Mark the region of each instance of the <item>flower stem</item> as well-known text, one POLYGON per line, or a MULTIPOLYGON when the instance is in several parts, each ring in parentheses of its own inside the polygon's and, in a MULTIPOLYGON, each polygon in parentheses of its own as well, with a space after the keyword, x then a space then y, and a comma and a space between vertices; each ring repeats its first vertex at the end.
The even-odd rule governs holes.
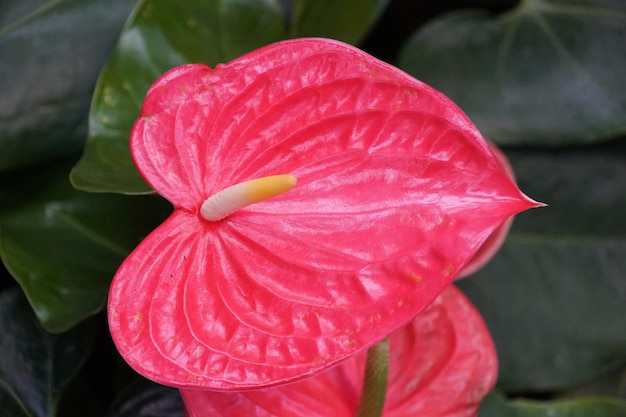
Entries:
POLYGON ((384 340, 369 349, 367 353, 365 374, 362 393, 358 409, 356 413, 356 417, 381 417, 385 401, 388 375, 389 349, 389 344, 388 340, 384 340))

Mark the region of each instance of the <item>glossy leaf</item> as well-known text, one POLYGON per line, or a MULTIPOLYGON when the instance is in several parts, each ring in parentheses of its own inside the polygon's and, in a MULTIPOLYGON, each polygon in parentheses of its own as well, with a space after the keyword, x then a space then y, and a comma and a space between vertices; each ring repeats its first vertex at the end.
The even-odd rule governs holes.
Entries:
POLYGON ((626 40, 626 3, 620 0, 528 0, 519 2, 518 8, 497 17, 477 10, 455 12, 430 23, 415 34, 406 46, 400 60, 400 67, 445 93, 464 109, 486 137, 500 144, 526 144, 554 146, 597 142, 613 138, 626 132, 626 55, 623 51, 626 40))
POLYGON ((7 268, 23 288, 37 315, 46 329, 53 332, 64 331, 90 315, 102 309, 111 279, 116 269, 125 257, 155 224, 159 222, 168 212, 168 205, 156 197, 132 197, 117 195, 91 194, 78 191, 71 187, 67 177, 72 161, 66 161, 27 172, 18 172, 4 178, 0 188, 5 197, 0 212, 0 256, 7 268))
POLYGON ((14 417, 51 417, 56 415, 56 409, 60 398, 64 390, 85 361, 93 343, 95 334, 91 326, 80 326, 60 335, 50 335, 39 324, 22 293, 16 288, 0 292, 0 409, 3 415, 14 417))
POLYGON ((373 25, 386 5, 387 0, 346 0, 342 1, 326 0, 293 0, 290 27, 290 37, 306 37, 313 36, 330 38, 340 40, 352 44, 358 44, 373 25))
POLYGON ((552 401, 513 400, 507 401, 501 394, 493 393, 486 398, 480 409, 479 417, 500 417, 504 416, 511 417, 623 417, 626 413, 626 401, 613 398, 594 397, 564 400, 552 401))
POLYGON ((575 386, 606 371, 608 367, 626 361, 626 317, 624 311, 626 260, 626 225, 622 214, 626 208, 626 142, 620 141, 607 146, 547 153, 529 150, 510 151, 509 155, 522 187, 549 204, 547 208, 525 215, 518 216, 507 241, 497 256, 480 272, 460 284, 480 309, 491 329, 498 349, 501 364, 499 385, 506 390, 519 392, 547 391, 575 386))
POLYGON ((0 15, 0 92, 0 173, 79 151, 83 145, 86 132, 87 110, 98 74, 108 57, 125 20, 133 4, 133 0, 2 0, 0 15))
MULTIPOLYGON (((390 353, 389 382, 383 417, 423 416, 441 416, 470 417, 475 416, 481 399, 489 392, 495 381, 497 368, 495 352, 487 329, 478 313, 465 297, 453 287, 449 287, 435 302, 409 324, 392 334, 389 339, 390 353)), ((320 417, 351 417, 355 415, 359 401, 364 373, 365 357, 363 353, 344 362, 326 373, 291 384, 264 390, 229 393, 181 389, 189 417, 230 416, 297 417, 301 416, 320 417)))
POLYGON ((142 380, 142 381, 134 383, 129 387, 116 399, 106 417, 183 417, 184 411, 182 400, 179 391, 176 389, 147 382, 142 380))
POLYGON ((109 297, 109 324, 118 349, 135 370, 158 382, 181 387, 235 389, 274 385, 320 372, 380 340, 418 314, 444 289, 496 227, 514 214, 537 204, 523 196, 469 120, 445 97, 393 67, 341 42, 319 39, 301 39, 270 45, 213 70, 202 65, 185 65, 167 73, 151 88, 131 137, 131 149, 139 169, 153 188, 176 206, 173 215, 145 239, 117 271, 109 297), (199 212, 205 198, 242 181, 289 172, 297 177, 298 185, 282 195, 248 206, 217 222, 205 221, 199 212))
POLYGON ((72 183, 79 189, 98 192, 145 193, 151 191, 139 175, 131 159, 128 147, 128 141, 131 128, 139 113, 143 98, 150 85, 163 73, 172 67, 188 62, 201 62, 211 66, 227 61, 260 46, 285 37, 284 24, 279 11, 271 2, 254 0, 242 1, 228 0, 192 1, 164 0, 145 0, 140 2, 127 24, 109 62, 99 78, 89 117, 89 136, 83 156, 71 174, 72 183))

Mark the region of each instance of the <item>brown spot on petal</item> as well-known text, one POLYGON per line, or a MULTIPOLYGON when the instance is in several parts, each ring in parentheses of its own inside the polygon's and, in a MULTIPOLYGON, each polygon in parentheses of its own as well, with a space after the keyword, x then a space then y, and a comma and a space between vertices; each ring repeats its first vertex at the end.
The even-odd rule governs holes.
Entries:
POLYGON ((407 273, 406 276, 409 279, 415 282, 416 283, 421 283, 422 281, 422 277, 418 275, 411 273, 407 273))
POLYGON ((455 265, 449 264, 443 271, 444 276, 448 277, 449 276, 453 273, 456 269, 455 265))

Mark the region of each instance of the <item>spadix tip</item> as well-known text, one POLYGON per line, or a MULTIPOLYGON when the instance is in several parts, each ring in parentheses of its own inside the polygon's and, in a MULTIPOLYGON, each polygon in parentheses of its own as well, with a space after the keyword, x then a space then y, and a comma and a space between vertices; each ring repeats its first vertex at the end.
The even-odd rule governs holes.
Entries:
POLYGON ((201 206, 200 213, 203 218, 209 221, 217 221, 223 219, 238 210, 247 206, 270 198, 279 195, 288 191, 295 187, 297 183, 297 178, 291 174, 282 174, 254 179, 242 182, 226 188, 209 197, 201 206))

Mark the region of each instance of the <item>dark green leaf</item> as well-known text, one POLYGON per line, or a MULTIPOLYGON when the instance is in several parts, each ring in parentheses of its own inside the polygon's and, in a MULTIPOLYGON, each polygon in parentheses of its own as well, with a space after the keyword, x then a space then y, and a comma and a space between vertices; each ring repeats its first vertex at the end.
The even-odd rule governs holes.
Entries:
POLYGON ((69 183, 67 176, 72 160, 24 173, 19 172, 5 178, 0 184, 0 194, 5 196, 0 212, 0 255, 7 268, 23 288, 37 315, 46 329, 53 332, 63 331, 102 308, 112 276, 123 259, 155 225, 163 219, 169 207, 163 200, 155 196, 134 197, 119 195, 92 194, 75 190, 69 183))
POLYGON ((294 0, 292 7, 292 18, 290 24, 290 37, 297 37, 320 36, 340 40, 353 44, 359 43, 371 28, 386 5, 387 0, 345 0, 341 1, 329 0, 294 0))
POLYGON ((25 406, 21 403, 19 398, 16 398, 14 393, 11 387, 5 386, 1 380, 0 382, 0 408, 6 416, 13 417, 32 417, 32 414, 28 410, 24 408, 25 406))
POLYGON ((95 334, 92 327, 88 325, 79 326, 69 332, 58 335, 48 334, 39 324, 23 295, 17 287, 0 293, 0 408, 3 416, 19 417, 23 416, 34 417, 55 416, 58 402, 65 388, 82 365, 91 349, 95 334))
POLYGON ((183 402, 178 389, 163 386, 143 381, 134 384, 117 399, 107 417, 183 417, 184 413, 183 402))
POLYGON ((416 33, 406 46, 401 56, 400 66, 410 73, 446 93, 465 111, 487 137, 501 144, 531 144, 552 146, 595 142, 613 138, 626 132, 626 20, 626 2, 619 0, 522 0, 514 11, 495 17, 480 11, 460 11, 434 21, 416 33))
POLYGON ((617 397, 626 400, 626 361, 623 364, 602 375, 574 388, 570 390, 558 393, 558 398, 566 398, 590 396, 608 396, 617 397))
POLYGON ((0 13, 0 113, 0 173, 78 151, 82 148, 85 139, 88 107, 97 76, 109 55, 134 0, 2 0, 0 13))
POLYGON ((143 0, 127 23, 110 61, 99 79, 89 117, 89 137, 83 156, 71 174, 72 183, 78 188, 83 190, 128 193, 143 193, 151 191, 149 187, 138 174, 130 156, 128 144, 130 130, 139 113, 145 94, 152 83, 168 69, 187 62, 200 62, 214 67, 217 63, 229 61, 247 52, 285 37, 284 24, 280 12, 273 2, 253 0, 193 0, 189 1, 167 0, 143 0))
POLYGON ((519 392, 544 391, 572 387, 600 374, 616 364, 626 363, 626 316, 623 309, 626 296, 626 226, 623 215, 626 210, 626 141, 600 147, 544 152, 529 150, 509 152, 522 189, 534 198, 549 203, 548 207, 524 213, 518 217, 506 243, 494 260, 475 276, 460 283, 483 314, 494 336, 500 360, 499 385, 506 390, 519 392))
POLYGON ((508 401, 501 395, 497 393, 492 393, 485 399, 480 408, 479 417, 599 417, 622 417, 626 415, 626 401, 613 398, 592 397, 569 400, 551 401, 544 402, 524 400, 516 400, 508 401))

